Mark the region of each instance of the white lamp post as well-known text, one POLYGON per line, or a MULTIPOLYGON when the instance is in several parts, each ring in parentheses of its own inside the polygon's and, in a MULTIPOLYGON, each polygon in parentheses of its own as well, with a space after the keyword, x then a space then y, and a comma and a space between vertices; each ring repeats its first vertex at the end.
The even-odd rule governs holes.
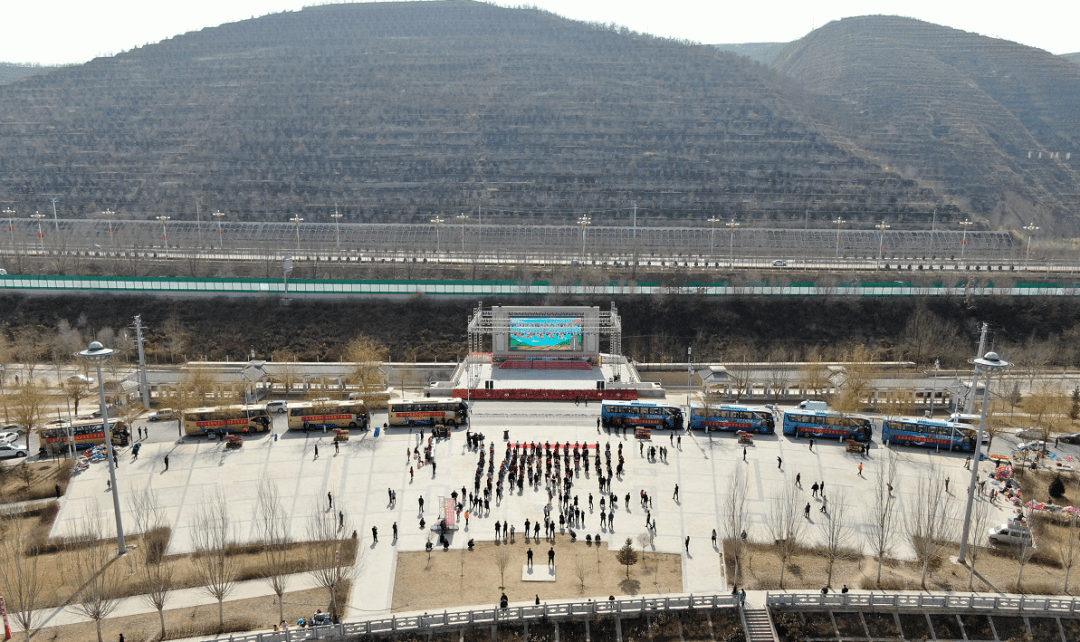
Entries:
POLYGON ((965 563, 970 529, 970 521, 977 484, 977 479, 981 453, 982 436, 986 425, 988 413, 990 372, 997 370, 1003 370, 1012 366, 1012 364, 1001 360, 996 352, 987 352, 983 357, 970 360, 975 365, 977 373, 981 369, 986 370, 984 385, 983 404, 977 432, 965 511, 960 549, 958 559, 961 564, 965 563))
POLYGON ((847 221, 839 217, 832 222, 837 225, 836 246, 836 257, 839 258, 839 252, 840 234, 841 226, 847 221))
POLYGON ((729 268, 733 268, 733 245, 734 237, 736 229, 740 224, 733 219, 724 225, 730 228, 729 251, 729 268))
POLYGON ((586 229, 591 223, 591 218, 587 215, 583 215, 578 219, 578 223, 581 227, 582 233, 582 240, 581 261, 583 265, 585 261, 586 245, 586 229))
POLYGON ((219 236, 219 250, 223 250, 223 235, 222 218, 227 215, 217 210, 211 215, 217 219, 217 224, 219 236))
POLYGON ((1028 232, 1028 239, 1026 247, 1026 261, 1030 262, 1031 254, 1031 243, 1034 233, 1040 230, 1039 227, 1034 225, 1034 223, 1031 223, 1027 226, 1025 226, 1022 228, 1028 232))
POLYGON ((721 219, 717 217, 711 217, 706 220, 712 224, 710 235, 710 244, 709 257, 712 258, 714 254, 714 239, 715 235, 716 225, 721 219))
POLYGON ((883 252, 883 239, 884 231, 890 229, 891 226, 885 223, 884 219, 880 224, 876 225, 875 227, 879 232, 879 262, 882 258, 883 252))
POLYGON ((438 216, 437 216, 429 221, 436 226, 437 240, 437 249, 436 253, 437 255, 441 254, 441 225, 446 221, 438 216))
POLYGON ((464 257, 465 247, 464 243, 465 235, 465 225, 468 218, 467 214, 461 213, 457 217, 461 222, 461 252, 464 257))
POLYGON ((162 223, 163 235, 163 242, 166 247, 168 246, 167 229, 166 225, 168 220, 172 217, 162 215, 155 218, 162 223))
POLYGON ((300 241, 299 224, 305 220, 298 215, 288 219, 294 223, 296 232, 296 239, 297 251, 299 254, 300 248, 300 241))
POLYGON ((102 373, 102 366, 114 352, 114 350, 106 348, 99 342, 93 341, 87 349, 75 354, 81 358, 85 359, 96 367, 99 391, 99 398, 106 448, 106 457, 109 469, 117 533, 118 555, 123 555, 126 550, 119 495, 114 459, 115 453, 113 446, 102 373))
POLYGON ((42 255, 45 253, 44 242, 44 236, 43 231, 41 225, 41 220, 46 216, 39 213, 41 212, 37 212, 29 217, 35 219, 37 223, 39 243, 42 255))
POLYGON ((335 220, 336 229, 335 230, 335 243, 336 249, 340 249, 340 221, 343 215, 337 212, 335 206, 335 213, 330 216, 335 220))
POLYGON ((4 214, 8 219, 8 230, 10 235, 12 250, 15 248, 14 233, 13 217, 16 212, 9 207, 4 210, 4 214))
POLYGON ((57 215, 56 206, 58 200, 57 198, 51 198, 50 201, 52 206, 52 210, 54 221, 54 229, 58 237, 59 232, 57 215))
POLYGON ((963 227, 961 261, 963 261, 966 250, 967 241, 966 238, 968 232, 968 228, 976 223, 968 219, 965 220, 958 223, 963 227))

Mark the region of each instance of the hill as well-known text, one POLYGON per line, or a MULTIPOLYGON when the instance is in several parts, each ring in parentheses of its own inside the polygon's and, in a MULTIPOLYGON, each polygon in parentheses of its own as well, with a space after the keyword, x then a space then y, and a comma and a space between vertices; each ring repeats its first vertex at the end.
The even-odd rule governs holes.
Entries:
POLYGON ((740 44, 715 44, 713 46, 720 50, 747 57, 751 59, 766 65, 771 65, 781 50, 788 43, 744 43, 740 44))
POLYGON ((905 18, 874 16, 835 21, 786 46, 775 60, 775 67, 836 102, 818 116, 854 146, 855 153, 958 197, 961 208, 986 217, 995 225, 1016 227, 1035 219, 1045 225, 1076 224, 1075 204, 1080 176, 1080 66, 1038 49, 905 18))
POLYGON ((1080 63, 1080 52, 1076 52, 1078 53, 1063 54, 1062 57, 1067 59, 1073 62, 1080 63))
POLYGON ((8 84, 29 76, 48 73, 60 67, 58 66, 46 66, 26 63, 22 64, 16 63, 6 63, 0 62, 0 85, 8 84))
POLYGON ((629 220, 632 203, 653 218, 688 219, 753 215, 771 219, 836 218, 922 218, 950 208, 946 197, 864 159, 824 133, 780 87, 790 83, 773 70, 712 47, 660 39, 600 25, 579 23, 534 9, 510 9, 462 1, 325 5, 210 28, 0 88, 0 199, 0 209, 33 210, 56 195, 66 216, 94 215, 108 207, 130 217, 194 218, 195 202, 245 220, 284 219, 294 214, 323 221, 338 205, 348 221, 417 221, 483 208, 484 217, 546 214, 569 220, 589 211, 596 223, 629 220))

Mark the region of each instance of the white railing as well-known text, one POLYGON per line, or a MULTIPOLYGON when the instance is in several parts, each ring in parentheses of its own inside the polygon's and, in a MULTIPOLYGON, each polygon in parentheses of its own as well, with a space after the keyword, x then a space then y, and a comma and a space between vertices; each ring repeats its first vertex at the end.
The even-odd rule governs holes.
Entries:
POLYGON ((1056 597, 1010 595, 1002 596, 907 593, 870 593, 768 593, 766 601, 768 607, 795 609, 828 607, 839 608, 944 610, 964 610, 1006 612, 1037 612, 1068 614, 1080 612, 1080 599, 1068 597, 1056 597))
POLYGON ((738 603, 737 597, 729 594, 716 594, 652 596, 628 599, 556 602, 539 605, 511 606, 507 608, 473 608, 435 613, 409 614, 394 616, 379 616, 337 625, 308 628, 291 628, 286 632, 269 632, 232 635, 208 639, 217 642, 293 642, 311 640, 345 641, 363 636, 387 634, 405 631, 430 630, 461 628, 480 624, 519 623, 546 618, 568 618, 585 615, 608 614, 638 614, 648 612, 689 610, 699 608, 735 607, 738 603))

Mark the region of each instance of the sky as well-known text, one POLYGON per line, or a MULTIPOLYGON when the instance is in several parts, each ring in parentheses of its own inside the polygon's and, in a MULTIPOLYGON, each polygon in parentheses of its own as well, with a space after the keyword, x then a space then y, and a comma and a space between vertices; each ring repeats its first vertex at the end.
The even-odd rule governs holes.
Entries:
MULTIPOLYGON (((508 6, 528 3, 573 19, 619 24, 636 31, 712 44, 792 41, 831 21, 845 17, 876 14, 904 16, 1038 47, 1056 54, 1080 52, 1080 3, 1075 0, 1032 0, 1020 3, 997 0, 906 0, 795 0, 726 2, 722 0, 499 0, 496 4, 508 6)), ((36 0, 32 2, 9 0, 0 13, 4 28, 0 41, 0 62, 52 64, 79 63, 207 27, 326 2, 307 0, 186 0, 182 2, 149 2, 145 0, 36 0)))

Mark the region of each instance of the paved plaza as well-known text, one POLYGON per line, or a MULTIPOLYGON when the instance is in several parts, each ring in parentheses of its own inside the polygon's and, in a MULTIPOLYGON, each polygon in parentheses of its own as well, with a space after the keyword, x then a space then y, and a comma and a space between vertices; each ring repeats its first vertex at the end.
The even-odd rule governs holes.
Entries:
MULTIPOLYGON (((422 551, 438 512, 437 500, 464 486, 471 492, 478 454, 467 449, 464 427, 434 445, 437 475, 427 466, 417 469, 407 455, 419 442, 420 428, 391 428, 380 434, 355 432, 336 452, 330 433, 285 431, 284 416, 275 417, 274 434, 248 437, 241 449, 226 449, 224 443, 199 437, 178 440, 175 421, 149 425, 150 433, 136 462, 127 447, 121 451, 117 479, 123 496, 139 489, 154 489, 173 529, 170 553, 189 552, 200 506, 218 492, 226 494, 238 541, 257 539, 257 488, 260 483, 274 482, 289 513, 293 538, 304 539, 311 514, 329 511, 345 513, 346 528, 357 532, 367 564, 352 595, 348 617, 390 612, 397 551, 422 551), (396 491, 397 503, 390 505, 388 489, 396 491), (391 534, 395 521, 401 534, 395 542, 391 534), (378 527, 378 543, 372 541, 372 527, 378 527), (423 515, 418 511, 420 497, 425 498, 423 515), (424 516, 428 529, 418 526, 424 516)), ((577 473, 572 491, 587 514, 579 536, 598 533, 605 545, 616 547, 646 531, 646 515, 638 500, 642 489, 652 497, 656 552, 682 554, 684 591, 695 593, 729 591, 719 553, 709 542, 713 528, 723 534, 722 504, 733 468, 746 469, 751 517, 750 540, 769 541, 766 519, 774 498, 801 476, 801 501, 812 504, 805 543, 821 540, 815 524, 827 518, 809 489, 814 481, 825 481, 830 495, 842 488, 853 513, 862 546, 878 467, 883 465, 891 451, 881 446, 876 432, 868 454, 848 453, 840 442, 817 440, 811 452, 807 439, 795 440, 782 435, 758 436, 745 454, 732 433, 683 433, 681 449, 667 431, 654 431, 651 444, 668 448, 667 462, 641 457, 634 434, 597 432, 598 402, 473 402, 472 431, 486 435, 485 449, 494 442, 496 472, 504 454, 504 430, 512 442, 578 442, 611 446, 614 467, 620 442, 623 446, 627 466, 623 478, 611 481, 618 503, 613 526, 600 527, 596 471, 577 473), (588 510, 588 494, 596 498, 596 512, 588 510), (672 498, 677 483, 680 498, 672 498), (690 536, 688 555, 683 547, 690 536)), ((893 448, 897 468, 894 494, 901 512, 921 498, 913 496, 919 477, 930 471, 942 481, 947 478, 960 515, 969 473, 964 467, 966 456, 917 448, 893 448)), ((490 514, 475 515, 451 537, 451 550, 464 548, 469 540, 495 540, 495 520, 515 525, 520 537, 526 519, 542 521, 548 491, 526 486, 523 492, 509 492, 501 502, 492 501, 490 514)), ((52 534, 72 534, 88 510, 98 512, 102 525, 111 533, 114 523, 105 464, 97 464, 73 478, 52 534)), ((897 531, 895 556, 913 557, 905 533, 897 531)), ((1011 438, 995 439, 994 452, 1006 452, 1011 438)), ((1003 523, 1011 513, 1000 501, 999 516, 991 523, 1003 523)), ((372 424, 382 425, 386 413, 375 413, 372 424)), ((125 527, 134 528, 134 516, 125 513, 125 527)))

